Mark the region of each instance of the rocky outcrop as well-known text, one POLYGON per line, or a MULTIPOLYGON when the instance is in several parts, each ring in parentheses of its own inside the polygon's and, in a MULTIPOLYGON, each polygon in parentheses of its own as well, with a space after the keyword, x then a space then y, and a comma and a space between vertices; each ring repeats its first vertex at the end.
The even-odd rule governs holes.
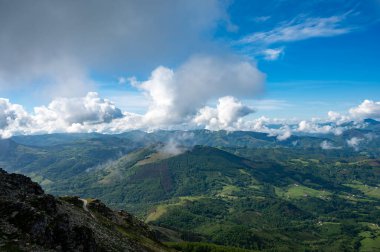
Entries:
POLYGON ((83 202, 77 197, 68 197, 56 198, 45 193, 37 183, 32 182, 30 178, 17 174, 9 174, 0 168, 0 251, 166 251, 170 250, 157 241, 147 225, 125 211, 114 212, 98 200, 89 201, 87 212, 83 207, 83 202))

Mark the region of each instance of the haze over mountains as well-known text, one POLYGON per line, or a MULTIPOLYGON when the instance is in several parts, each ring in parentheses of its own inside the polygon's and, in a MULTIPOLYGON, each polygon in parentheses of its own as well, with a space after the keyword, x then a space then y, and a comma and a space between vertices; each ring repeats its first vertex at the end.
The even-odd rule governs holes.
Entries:
POLYGON ((285 140, 263 133, 244 131, 233 132, 200 130, 188 131, 157 131, 153 132, 133 131, 112 135, 96 134, 61 134, 18 136, 1 140, 0 165, 10 171, 25 174, 41 184, 46 191, 55 195, 77 195, 84 198, 97 198, 116 209, 124 209, 144 219, 157 233, 162 241, 169 242, 178 249, 186 242, 204 242, 249 249, 274 250, 332 249, 353 251, 357 249, 368 251, 379 246, 380 232, 378 228, 380 197, 379 183, 380 179, 380 122, 367 118, 364 127, 346 130, 339 135, 329 134, 307 134, 293 135, 285 140))

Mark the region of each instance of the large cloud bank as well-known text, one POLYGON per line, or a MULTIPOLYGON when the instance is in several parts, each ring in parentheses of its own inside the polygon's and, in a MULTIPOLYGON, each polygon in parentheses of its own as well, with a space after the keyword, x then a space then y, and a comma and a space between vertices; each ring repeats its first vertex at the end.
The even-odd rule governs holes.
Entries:
POLYGON ((85 0, 52 1, 46 0, 33 1, 22 0, 18 1, 0 1, 0 91, 18 88, 38 87, 48 93, 46 97, 56 97, 60 95, 75 96, 82 95, 93 87, 89 72, 99 71, 110 74, 127 69, 131 72, 138 72, 147 71, 160 64, 171 64, 182 60, 195 52, 204 51, 211 51, 216 45, 212 42, 211 33, 215 28, 228 23, 227 6, 224 1, 214 0, 205 1, 201 0, 183 1, 172 0, 160 1, 134 0, 93 1, 85 0))
POLYGON ((253 112, 253 109, 245 106, 235 98, 229 96, 220 98, 216 108, 206 106, 200 109, 197 114, 189 113, 181 121, 179 116, 175 118, 175 123, 173 123, 173 115, 180 115, 181 110, 177 111, 173 108, 173 111, 152 117, 150 109, 146 114, 141 115, 123 112, 118 108, 109 100, 100 98, 97 93, 91 92, 85 96, 77 98, 60 98, 53 100, 48 106, 35 107, 33 113, 28 114, 21 105, 11 103, 6 99, 0 99, 0 137, 5 138, 10 137, 14 134, 36 134, 62 132, 88 132, 117 133, 133 129, 151 130, 158 129, 166 129, 177 126, 182 128, 195 127, 200 126, 213 130, 226 129, 234 130, 234 125, 243 117, 253 112))
MULTIPOLYGON (((186 129, 203 128, 211 130, 245 130, 265 132, 271 135, 277 136, 277 140, 286 140, 293 134, 333 134, 338 135, 350 127, 361 127, 365 118, 380 119, 380 102, 366 100, 357 106, 350 109, 344 115, 330 110, 326 119, 316 119, 297 121, 298 122, 262 117, 254 119, 246 117, 253 113, 256 109, 244 104, 241 100, 253 98, 262 91, 265 75, 259 71, 253 62, 243 57, 234 55, 215 56, 205 55, 199 55, 193 57, 176 69, 160 66, 153 70, 148 80, 140 81, 133 77, 128 79, 134 87, 143 93, 149 104, 146 113, 136 114, 121 110, 112 101, 100 97, 98 93, 90 92, 83 96, 67 98, 55 98, 48 105, 35 107, 30 114, 21 106, 3 98, 0 99, 0 137, 5 138, 17 134, 37 134, 59 132, 89 132, 116 133, 134 129, 148 130, 163 129, 186 129)), ((355 147, 357 141, 352 140, 348 145, 355 147)), ((328 144, 324 144, 323 148, 329 148, 328 144)))
POLYGON ((13 134, 23 134, 65 132, 120 132, 131 129, 139 129, 150 130, 182 126, 187 128, 201 126, 212 129, 224 129, 228 128, 235 129, 234 124, 243 117, 253 112, 253 109, 243 105, 238 98, 252 98, 262 90, 265 77, 252 62, 244 58, 233 55, 217 56, 203 56, 199 55, 191 58, 176 70, 161 66, 153 70, 148 80, 144 81, 138 81, 134 78, 130 78, 130 83, 144 94, 149 103, 148 111, 144 114, 133 114, 126 111, 122 112, 114 103, 106 99, 100 98, 96 92, 89 92, 85 97, 63 98, 56 98, 46 106, 35 107, 33 113, 28 114, 22 106, 13 104, 4 99, 0 101, 5 104, 0 106, 0 122, 1 136, 7 137, 13 134), (220 100, 216 108, 212 108, 206 105, 216 99, 220 100))
MULTIPOLYGON (((11 103, 8 99, 0 98, 0 138, 6 138, 19 134, 38 134, 58 132, 85 132, 118 133, 133 129, 149 130, 162 129, 186 129, 203 128, 211 130, 245 130, 263 132, 276 136, 279 141, 288 139, 292 134, 331 134, 340 135, 344 130, 354 127, 361 127, 366 123, 362 120, 368 117, 378 118, 379 102, 365 101, 356 107, 350 109, 347 114, 343 115, 330 111, 327 118, 322 120, 303 120, 297 123, 284 120, 262 117, 254 119, 245 118, 248 115, 254 113, 254 109, 245 105, 235 97, 225 96, 219 98, 215 106, 206 105, 207 99, 202 100, 187 110, 180 106, 171 105, 170 101, 177 98, 180 94, 168 92, 171 88, 166 87, 162 89, 153 86, 148 88, 148 84, 145 89, 151 99, 151 106, 145 114, 134 114, 117 108, 112 101, 100 97, 97 93, 91 92, 84 97, 70 98, 58 98, 52 101, 46 106, 35 107, 32 113, 28 113, 21 105, 11 103), (162 108, 154 106, 158 101, 153 100, 156 95, 161 96, 167 96, 168 104, 163 103, 162 108), (151 115, 157 109, 162 114, 151 115)), ((353 138, 347 141, 348 145, 356 149, 362 140, 353 138)), ((158 68, 158 70, 170 73, 169 84, 177 73, 171 69, 158 68)), ((325 149, 339 148, 327 142, 320 146, 325 149)), ((158 80, 154 77, 145 82, 138 83, 139 88, 153 79, 158 80)), ((160 83, 167 83, 163 78, 160 83)))

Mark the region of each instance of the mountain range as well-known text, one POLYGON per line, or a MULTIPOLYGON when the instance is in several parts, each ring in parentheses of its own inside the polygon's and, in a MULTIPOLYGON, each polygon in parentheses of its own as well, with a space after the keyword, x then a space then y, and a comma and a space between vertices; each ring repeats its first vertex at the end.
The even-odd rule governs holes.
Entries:
POLYGON ((143 220, 167 246, 186 251, 185 248, 198 249, 203 246, 215 244, 250 250, 281 251, 373 251, 380 248, 380 156, 380 122, 368 119, 365 127, 345 130, 341 135, 325 134, 294 135, 282 141, 275 137, 264 133, 239 131, 234 132, 201 130, 185 131, 160 131, 150 132, 134 131, 114 135, 92 134, 58 134, 27 136, 17 136, 0 141, 0 165, 10 171, 24 174, 41 184, 45 191, 56 196, 70 195, 69 199, 97 198, 114 209, 123 209, 143 220))

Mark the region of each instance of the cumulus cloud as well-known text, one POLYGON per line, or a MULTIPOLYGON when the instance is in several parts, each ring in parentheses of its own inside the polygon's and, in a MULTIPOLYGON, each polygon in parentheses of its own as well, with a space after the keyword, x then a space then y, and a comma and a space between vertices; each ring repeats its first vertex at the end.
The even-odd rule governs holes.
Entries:
POLYGON ((341 127, 337 127, 333 125, 320 125, 322 124, 316 122, 303 120, 298 125, 297 131, 300 132, 310 133, 319 134, 325 134, 332 133, 336 135, 340 135, 345 130, 341 127))
POLYGON ((292 122, 284 119, 270 118, 261 115, 261 117, 253 119, 246 120, 243 118, 239 118, 236 123, 233 124, 234 129, 237 130, 248 131, 252 131, 266 133, 270 136, 276 136, 277 140, 282 141, 286 140, 293 135, 294 130, 290 124, 292 122))
POLYGON ((343 114, 333 111, 328 111, 328 119, 325 121, 332 123, 331 126, 335 126, 335 128, 339 128, 339 126, 342 128, 346 128, 349 126, 343 126, 343 124, 348 123, 354 124, 352 127, 363 127, 363 120, 369 118, 377 120, 380 120, 380 102, 369 100, 364 100, 361 104, 348 110, 348 112, 343 114))
POLYGON ((364 100, 359 106, 352 108, 349 111, 349 113, 353 118, 358 119, 364 119, 369 118, 376 119, 380 119, 380 102, 378 102, 370 100, 364 100))
MULTIPOLYGON (((11 103, 8 99, 0 98, 0 138, 6 138, 16 134, 38 134, 60 132, 85 132, 118 133, 133 129, 137 129, 149 131, 159 129, 184 129, 205 128, 211 130, 237 130, 262 132, 276 137, 280 141, 286 140, 294 134, 331 134, 340 135, 344 130, 365 127, 362 122, 349 121, 354 117, 330 111, 326 120, 316 119, 302 121, 261 117, 252 119, 245 117, 254 112, 253 108, 244 104, 233 96, 223 96, 218 99, 215 107, 205 104, 213 101, 213 92, 220 94, 232 92, 243 97, 242 90, 250 90, 254 92, 261 88, 260 83, 240 83, 233 79, 229 80, 230 86, 219 85, 222 90, 216 91, 220 76, 215 79, 197 75, 196 80, 202 81, 212 79, 211 86, 194 85, 194 92, 189 94, 195 101, 187 99, 185 92, 191 92, 186 88, 182 89, 182 84, 192 83, 192 79, 187 74, 183 76, 176 71, 161 66, 153 72, 150 80, 143 82, 139 82, 133 79, 129 80, 138 88, 144 90, 150 102, 148 111, 144 114, 136 114, 121 110, 110 100, 101 98, 96 92, 90 92, 82 97, 53 99, 47 106, 35 107, 32 113, 28 113, 21 105, 11 103), (211 92, 201 98, 195 97, 197 92, 206 92, 211 92), (228 91, 233 86, 236 90, 228 91), (344 126, 342 122, 350 122, 344 126)), ((364 102, 356 108, 350 110, 351 114, 360 114, 360 118, 366 118, 369 114, 376 115, 376 102, 364 102)), ((360 144, 364 141, 370 141, 377 137, 372 134, 367 134, 360 138, 354 137, 346 141, 348 146, 358 149, 360 144)), ((338 148, 327 141, 321 143, 321 148, 326 149, 338 148)), ((173 143, 168 145, 176 147, 173 143)), ((252 70, 255 74, 258 70, 252 70)))
POLYGON ((328 121, 336 123, 337 125, 341 125, 342 124, 350 121, 352 119, 349 116, 340 114, 340 113, 332 111, 329 111, 328 114, 328 121))
POLYGON ((225 96, 232 96, 240 98, 252 98, 262 89, 265 75, 259 71, 253 63, 243 58, 236 56, 207 56, 206 55, 193 57, 181 66, 176 71, 162 66, 155 69, 150 76, 149 80, 141 82, 132 79, 132 84, 139 89, 144 91, 151 103, 147 112, 144 117, 147 123, 154 125, 166 125, 176 123, 190 119, 196 114, 198 110, 207 104, 210 100, 225 96))
POLYGON ((340 149, 341 149, 341 147, 337 147, 333 145, 334 144, 329 141, 325 140, 326 141, 321 142, 320 147, 325 150, 340 149))
POLYGON ((41 133, 64 132, 81 132, 96 131, 102 127, 98 125, 107 124, 116 119, 122 119, 125 115, 109 100, 100 98, 97 93, 91 92, 84 97, 72 98, 58 98, 54 100, 47 106, 35 107, 33 114, 28 114, 21 105, 11 103, 5 99, 0 99, 0 137, 9 137, 15 134, 28 134, 41 133))
POLYGON ((34 108, 35 114, 34 118, 39 121, 51 121, 64 122, 68 124, 96 124, 105 122, 107 123, 116 118, 121 118, 123 115, 120 109, 115 106, 112 102, 107 99, 100 98, 98 94, 94 92, 89 92, 85 97, 73 98, 58 98, 54 100, 46 107, 44 106, 34 108))
MULTIPOLYGON (((245 98, 251 98, 261 91, 265 76, 256 68, 255 64, 248 60, 237 56, 230 55, 228 56, 200 56, 194 57, 175 70, 170 69, 162 66, 155 69, 147 81, 139 82, 134 78, 128 79, 132 85, 144 93, 149 103, 148 110, 145 114, 139 115, 121 111, 115 104, 107 99, 102 99, 96 92, 89 92, 85 97, 56 98, 46 106, 35 107, 33 113, 29 115, 24 113, 30 122, 29 128, 18 125, 7 131, 9 136, 13 132, 21 132, 25 134, 61 132, 119 132, 131 129, 148 129, 167 128, 180 124, 191 124, 192 120, 199 110, 212 100, 228 95, 245 98)), ((253 111, 231 98, 222 98, 217 108, 220 127, 229 127, 237 119, 253 111)), ((6 119, 1 120, 2 125, 9 124, 9 121, 15 121, 9 114, 8 109, 2 108, 1 112, 6 119)))
POLYGON ((252 108, 246 106, 234 98, 230 96, 226 96, 219 99, 218 103, 215 109, 208 106, 202 108, 194 119, 194 122, 198 125, 203 125, 207 129, 213 130, 228 129, 232 129, 236 128, 234 125, 238 120, 245 116, 254 112, 252 108))
POLYGON ((30 123, 30 119, 27 113, 22 106, 17 104, 13 104, 7 99, 0 98, 0 138, 4 138, 12 136, 13 132, 16 131, 22 127, 26 127, 30 123))

